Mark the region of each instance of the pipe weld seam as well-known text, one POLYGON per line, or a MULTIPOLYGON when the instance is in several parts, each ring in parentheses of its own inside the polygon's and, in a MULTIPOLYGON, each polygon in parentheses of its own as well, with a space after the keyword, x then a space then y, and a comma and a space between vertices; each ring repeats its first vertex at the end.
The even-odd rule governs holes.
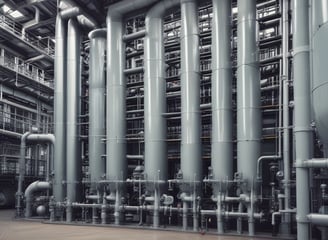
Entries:
POLYGON ((301 45, 303 46, 294 47, 292 54, 293 58, 294 57, 298 54, 303 53, 308 53, 310 52, 310 48, 309 45, 301 45))
POLYGON ((294 127, 293 130, 294 133, 299 133, 308 132, 312 132, 313 131, 312 127, 294 127))
POLYGON ((316 34, 320 31, 321 31, 321 28, 328 26, 328 21, 325 22, 320 24, 319 24, 316 30, 312 35, 312 38, 314 38, 316 34))
POLYGON ((243 23, 248 22, 257 22, 257 19, 256 18, 252 18, 242 17, 243 18, 238 18, 237 22, 237 26, 243 23))
POLYGON ((320 84, 312 89, 312 93, 314 94, 314 92, 325 85, 327 85, 328 83, 328 81, 325 82, 320 84))

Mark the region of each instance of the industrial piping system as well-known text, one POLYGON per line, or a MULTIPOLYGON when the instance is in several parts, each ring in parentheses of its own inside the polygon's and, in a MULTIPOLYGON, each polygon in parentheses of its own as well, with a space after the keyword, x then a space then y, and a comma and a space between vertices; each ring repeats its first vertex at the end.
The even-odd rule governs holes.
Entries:
MULTIPOLYGON (((73 209, 82 209, 82 217, 87 216, 85 209, 92 208, 92 222, 96 223, 97 214, 101 211, 101 221, 104 225, 110 220, 119 225, 129 213, 139 217, 139 224, 143 224, 144 213, 152 218, 152 227, 157 228, 161 225, 160 216, 176 216, 182 220, 182 229, 187 230, 192 214, 193 230, 198 232, 200 223, 208 216, 217 216, 217 233, 224 233, 231 217, 237 219, 237 232, 242 233, 242 219, 248 219, 249 235, 255 235, 255 219, 262 219, 266 216, 256 207, 267 201, 258 190, 263 187, 262 160, 279 160, 277 166, 284 171, 283 179, 278 173, 270 184, 281 183, 278 191, 273 185, 270 201, 274 204, 279 204, 279 212, 270 212, 273 225, 277 224, 275 217, 281 215, 286 228, 282 233, 290 234, 291 214, 297 212, 298 239, 308 239, 310 235, 309 222, 324 228, 327 224, 327 217, 325 213, 326 186, 322 184, 322 198, 323 204, 319 213, 310 213, 309 167, 321 173, 327 168, 326 110, 322 103, 325 96, 326 78, 324 63, 326 58, 325 45, 327 35, 326 26, 327 1, 312 1, 312 15, 313 83, 312 88, 315 125, 323 147, 323 158, 314 157, 312 153, 312 138, 310 78, 309 0, 293 1, 293 39, 294 84, 290 85, 288 53, 289 29, 288 13, 289 1, 282 1, 282 61, 279 95, 279 128, 283 129, 283 153, 281 149, 280 129, 278 143, 278 155, 264 155, 260 157, 262 136, 261 99, 257 17, 255 0, 238 0, 237 43, 237 173, 233 174, 233 117, 231 47, 231 0, 213 0, 212 35, 212 58, 211 103, 202 108, 200 104, 200 40, 197 1, 193 0, 149 1, 137 0, 133 1, 121 1, 109 6, 107 18, 107 68, 104 67, 104 55, 106 48, 106 32, 103 28, 90 32, 89 107, 89 164, 90 178, 82 183, 82 177, 79 124, 81 79, 80 58, 80 35, 78 23, 75 17, 81 14, 81 9, 75 7, 61 11, 57 16, 56 36, 55 130, 56 138, 53 187, 53 197, 49 206, 59 210, 66 208, 66 221, 70 222, 78 216, 73 209), (168 180, 166 121, 165 61, 163 16, 165 12, 181 3, 180 47, 181 51, 181 167, 176 179, 168 180), (144 72, 144 110, 145 152, 138 155, 126 155, 126 75, 144 72), (212 110, 211 170, 204 180, 202 170, 201 111, 209 106, 212 110), (125 60, 126 43, 144 37, 144 67, 125 69, 125 60), (147 13, 145 20, 146 29, 128 35, 124 34, 124 17, 127 13, 156 4, 147 13), (297 209, 291 209, 292 174, 290 159, 289 116, 294 116, 294 131, 296 162, 296 185, 297 209), (128 179, 128 159, 144 161, 145 171, 137 178, 128 179), (202 208, 202 182, 211 184, 212 189, 211 208, 202 208), (140 205, 131 205, 126 189, 127 185, 138 183, 139 199, 135 200, 140 205), (177 195, 178 204, 173 206, 174 197, 167 195, 167 184, 176 183, 180 191, 177 195), (289 114, 289 93, 292 86, 294 91, 295 116, 289 114), (84 183, 90 183, 89 192, 83 197, 80 187, 84 183), (102 141, 106 135, 106 164, 102 158, 105 154, 105 147, 102 141), (107 71, 107 87, 105 83, 105 71, 107 71), (65 184, 67 189, 65 202, 65 184), (108 211, 114 215, 108 217, 108 211), (105 121, 107 129, 105 134, 105 121)), ((31 193, 33 183, 26 193, 27 204, 26 217, 31 217, 31 193)), ((49 189, 51 182, 44 182, 44 189, 49 189)), ((18 192, 22 194, 22 183, 20 183, 18 192)), ((270 5, 272 1, 257 5, 270 5)), ((21 210, 21 204, 18 200, 17 205, 21 210)), ((29 133, 22 137, 28 139, 29 133)), ((56 215, 63 217, 63 212, 56 215)))

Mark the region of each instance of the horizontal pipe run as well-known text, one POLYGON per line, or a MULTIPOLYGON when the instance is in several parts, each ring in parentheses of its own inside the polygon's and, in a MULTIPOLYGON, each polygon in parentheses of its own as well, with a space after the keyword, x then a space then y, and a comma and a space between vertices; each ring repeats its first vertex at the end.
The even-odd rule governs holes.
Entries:
POLYGON ((136 39, 145 37, 146 33, 147 32, 143 29, 144 30, 140 30, 140 31, 129 34, 122 35, 124 36, 122 38, 124 42, 127 42, 132 41, 136 39))
POLYGON ((328 159, 311 159, 309 160, 305 160, 303 163, 303 167, 314 168, 328 168, 328 159))
POLYGON ((143 160, 144 158, 144 156, 142 155, 126 155, 127 159, 134 159, 143 160))
MULTIPOLYGON (((250 215, 249 213, 237 212, 226 212, 222 211, 221 213, 222 217, 233 218, 246 218, 250 217, 250 215)), ((217 210, 201 210, 201 215, 204 216, 217 216, 217 210)), ((261 219, 263 217, 263 213, 254 213, 253 216, 253 218, 257 219, 261 219)))
POLYGON ((144 67, 134 67, 136 68, 124 69, 124 71, 123 71, 125 75, 132 74, 143 73, 144 71, 144 67))
POLYGON ((308 214, 307 217, 310 223, 311 222, 312 224, 324 226, 328 226, 328 214, 318 214, 310 213, 312 214, 308 214))

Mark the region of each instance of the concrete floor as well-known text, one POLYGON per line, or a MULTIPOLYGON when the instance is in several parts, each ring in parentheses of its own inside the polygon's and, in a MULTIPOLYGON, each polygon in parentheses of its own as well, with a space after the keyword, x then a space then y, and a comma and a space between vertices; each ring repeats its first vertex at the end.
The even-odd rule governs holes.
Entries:
POLYGON ((50 224, 46 224, 34 221, 21 221, 13 220, 14 212, 13 210, 0 210, 0 240, 16 240, 20 239, 25 240, 61 240, 65 239, 70 240, 74 239, 81 240, 101 240, 103 239, 110 240, 165 240, 169 239, 180 240, 248 240, 254 239, 260 240, 260 238, 239 237, 233 236, 218 236, 205 234, 205 235, 189 233, 185 233, 169 231, 139 230, 134 229, 102 227, 78 226, 74 226, 50 224))

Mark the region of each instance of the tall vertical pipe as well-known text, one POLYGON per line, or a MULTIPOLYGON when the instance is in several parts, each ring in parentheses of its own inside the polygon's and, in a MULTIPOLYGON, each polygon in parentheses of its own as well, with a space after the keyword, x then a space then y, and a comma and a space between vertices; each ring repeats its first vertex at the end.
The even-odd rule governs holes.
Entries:
MULTIPOLYGON (((213 0, 212 36, 212 80, 211 84, 212 88, 212 132, 211 155, 211 163, 213 170, 214 179, 222 180, 228 178, 230 181, 233 177, 233 166, 232 131, 232 80, 231 57, 231 0, 213 0)), ((214 195, 218 197, 217 205, 218 211, 218 232, 223 234, 223 221, 221 211, 221 192, 225 190, 219 188, 223 184, 217 184, 213 187, 214 195)))
MULTIPOLYGON (((145 172, 148 180, 167 180, 167 170, 168 166, 167 162, 166 141, 166 120, 163 115, 166 111, 166 93, 165 64, 163 32, 163 15, 168 9, 179 4, 181 0, 171 0, 169 1, 161 1, 149 10, 146 16, 146 35, 144 41, 145 56, 144 59, 145 72, 144 77, 144 93, 145 139, 145 172)), ((147 189, 160 197, 160 192, 157 190, 166 191, 162 188, 158 189, 156 184, 151 184, 147 189)), ((159 223, 159 218, 158 211, 154 211, 154 227, 158 227, 159 223)), ((159 198, 153 198, 158 201, 153 204, 159 204, 159 198)))
POLYGON ((309 239, 309 223, 307 219, 307 214, 309 214, 310 206, 309 198, 310 194, 308 170, 302 167, 303 161, 311 158, 312 135, 311 124, 311 103, 310 78, 309 43, 309 0, 293 0, 294 9, 293 14, 293 36, 294 86, 294 91, 295 115, 294 126, 296 161, 296 192, 297 214, 297 239, 301 240, 309 239))
POLYGON ((237 67, 237 139, 237 156, 238 172, 242 173, 242 177, 247 182, 247 191, 251 189, 252 181, 256 175, 256 170, 257 160, 260 155, 260 145, 262 124, 261 120, 260 101, 260 82, 259 75, 258 50, 256 40, 256 0, 238 0, 238 21, 237 34, 238 38, 237 67))
MULTIPOLYGON (((260 155, 260 145, 262 127, 260 105, 260 83, 258 57, 256 22, 256 0, 238 0, 238 13, 237 34, 238 38, 237 59, 237 158, 238 172, 240 172, 245 183, 242 187, 242 191, 249 194, 253 189, 253 181, 256 175, 257 160, 260 155)), ((248 203, 248 212, 251 213, 248 221, 249 225, 249 235, 254 235, 254 221, 252 211, 254 202, 248 203)))
MULTIPOLYGON (((212 120, 212 142, 211 163, 212 165, 214 178, 221 180, 228 178, 230 181, 233 177, 233 167, 232 144, 232 81, 231 58, 231 0, 213 0, 212 36, 212 120)), ((220 190, 215 189, 216 192, 220 190)))
POLYGON ((26 152, 26 142, 27 138, 31 133, 29 132, 27 132, 23 134, 21 138, 20 151, 19 166, 19 170, 18 189, 16 195, 17 200, 16 205, 16 216, 19 217, 21 216, 22 212, 22 208, 21 204, 22 200, 24 182, 25 170, 26 166, 25 162, 26 152))
POLYGON ((63 202, 65 197, 65 188, 62 182, 66 180, 66 139, 65 135, 66 131, 66 92, 65 94, 66 87, 65 87, 67 79, 66 70, 66 64, 67 58, 66 54, 67 50, 67 41, 66 37, 67 33, 67 23, 61 18, 60 14, 57 14, 56 25, 56 35, 54 75, 55 80, 54 83, 55 87, 54 92, 54 134, 57 142, 54 148, 54 170, 53 191, 54 199, 59 202, 63 202))
POLYGON ((91 185, 91 193, 95 195, 97 191, 96 187, 101 178, 106 172, 105 162, 102 157, 105 153, 105 144, 101 142, 106 133, 105 124, 105 112, 106 108, 105 101, 106 84, 105 82, 106 78, 105 73, 105 60, 106 38, 106 30, 102 29, 98 29, 89 33, 90 45, 89 75, 89 152, 89 166, 91 185))
MULTIPOLYGON (((81 188, 80 190, 82 173, 80 144, 79 137, 80 98, 81 79, 80 70, 80 31, 76 19, 70 19, 68 22, 67 50, 67 87, 67 121, 66 138, 67 150, 66 154, 67 164, 67 199, 68 205, 73 202, 80 201, 81 193, 81 188)), ((72 209, 68 209, 67 220, 69 223, 72 219, 72 209)))
MULTIPOLYGON (((199 58, 199 36, 198 15, 197 0, 181 0, 181 82, 181 168, 184 181, 189 181, 192 183, 181 190, 189 194, 196 194, 197 191, 192 191, 194 184, 202 179, 202 168, 200 128, 201 123, 200 118, 200 72, 199 67, 200 63, 199 58)), ((195 226, 196 222, 194 220, 194 230, 198 231, 198 226, 195 226)), ((187 229, 186 224, 182 228, 187 229)))
MULTIPOLYGON (((123 71, 125 64, 125 60, 124 45, 122 41, 123 30, 123 26, 121 18, 116 16, 107 17, 107 86, 107 153, 107 163, 106 170, 107 178, 113 180, 124 180, 126 177, 127 164, 126 153, 126 120, 125 122, 126 108, 125 96, 126 86, 123 71)), ((115 194, 118 190, 116 188, 117 184, 110 184, 110 191, 115 194)), ((116 214, 115 223, 119 224, 118 212, 116 214)), ((121 201, 119 197, 117 201, 121 201)))
MULTIPOLYGON (((284 201, 285 205, 285 210, 290 209, 290 149, 289 151, 290 146, 289 142, 290 142, 289 117, 289 63, 288 56, 289 48, 288 50, 289 40, 289 23, 288 19, 289 1, 287 0, 283 0, 282 3, 282 65, 282 80, 279 84, 283 84, 283 154, 284 176, 284 191, 285 197, 284 201)), ((286 234, 290 234, 290 226, 291 218, 290 213, 285 213, 282 218, 282 225, 281 223, 282 232, 286 234)))
MULTIPOLYGON (((107 179, 116 180, 124 180, 126 177, 127 166, 126 151, 126 120, 125 122, 126 108, 125 97, 126 85, 124 76, 125 56, 125 46, 122 39, 123 35, 123 29, 122 16, 128 12, 142 8, 156 2, 156 0, 137 0, 133 1, 125 0, 109 6, 106 19, 107 25, 107 100, 106 112, 107 118, 107 127, 106 132, 107 140, 106 153, 107 151, 106 168, 106 175, 107 179)), ((121 198, 116 196, 117 201, 115 204, 115 223, 119 224, 121 215, 119 209, 121 198)), ((115 194, 121 195, 121 184, 110 184, 110 191, 115 194)))

